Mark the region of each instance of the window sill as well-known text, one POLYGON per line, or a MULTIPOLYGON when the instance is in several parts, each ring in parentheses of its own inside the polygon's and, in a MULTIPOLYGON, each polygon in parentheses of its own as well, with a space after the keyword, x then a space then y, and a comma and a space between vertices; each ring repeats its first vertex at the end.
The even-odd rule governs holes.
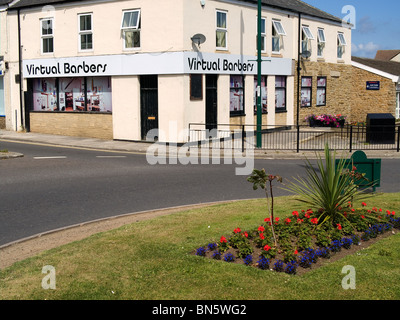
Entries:
POLYGON ((286 108, 285 110, 281 110, 277 109, 276 108, 275 113, 287 113, 287 112, 286 108))
POLYGON ((271 55, 271 57, 282 58, 283 58, 283 55, 280 53, 274 53, 274 51, 271 55))
POLYGON ((217 53, 223 53, 230 54, 230 53, 229 49, 219 48, 218 48, 214 51, 217 53))
POLYGON ((230 117, 232 118, 233 117, 243 117, 247 115, 244 113, 240 113, 234 114, 236 113, 230 113, 230 117))

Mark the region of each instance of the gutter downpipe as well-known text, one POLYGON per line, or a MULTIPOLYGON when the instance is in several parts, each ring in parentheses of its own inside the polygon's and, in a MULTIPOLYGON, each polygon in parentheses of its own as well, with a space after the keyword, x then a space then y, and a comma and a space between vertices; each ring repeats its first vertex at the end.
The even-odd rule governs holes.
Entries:
POLYGON ((301 46, 301 14, 302 13, 298 12, 298 47, 297 78, 297 117, 296 121, 297 131, 297 153, 299 153, 300 143, 300 129, 299 122, 300 102, 300 88, 301 88, 300 84, 300 80, 301 62, 301 56, 300 52, 301 46))
POLYGON ((22 60, 21 41, 21 36, 20 17, 20 9, 17 9, 18 21, 18 43, 19 63, 19 78, 20 98, 20 124, 22 128, 24 128, 24 124, 23 101, 23 86, 22 67, 22 60))

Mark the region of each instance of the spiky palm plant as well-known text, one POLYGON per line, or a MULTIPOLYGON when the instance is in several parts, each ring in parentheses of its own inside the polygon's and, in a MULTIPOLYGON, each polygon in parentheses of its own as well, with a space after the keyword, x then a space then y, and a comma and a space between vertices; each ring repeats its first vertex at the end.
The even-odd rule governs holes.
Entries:
POLYGON ((299 196, 297 200, 308 205, 311 208, 317 209, 318 219, 319 225, 329 221, 333 224, 340 217, 346 219, 338 208, 347 206, 349 202, 363 199, 368 196, 360 190, 356 184, 353 177, 348 174, 344 174, 345 170, 346 160, 341 157, 336 166, 336 152, 331 152, 327 143, 324 151, 325 161, 319 154, 317 158, 317 168, 314 168, 310 161, 306 158, 306 168, 307 178, 294 178, 295 182, 290 182, 286 184, 284 189, 289 191, 299 196))

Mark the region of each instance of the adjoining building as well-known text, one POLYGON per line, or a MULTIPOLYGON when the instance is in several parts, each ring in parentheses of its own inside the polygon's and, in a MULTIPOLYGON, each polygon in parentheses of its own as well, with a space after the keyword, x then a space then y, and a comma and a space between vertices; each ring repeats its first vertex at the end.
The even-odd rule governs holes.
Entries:
MULTIPOLYGON (((183 132, 191 124, 200 123, 204 129, 217 128, 222 130, 229 126, 248 124, 247 130, 254 130, 256 122, 255 107, 257 64, 257 0, 86 0, 82 1, 70 0, 19 0, 7 10, 8 47, 4 55, 8 67, 5 77, 8 90, 6 94, 6 125, 9 130, 21 130, 25 128, 34 132, 137 141, 145 140, 149 131, 156 128, 159 141, 186 142, 188 138, 183 132)), ((344 24, 340 19, 298 0, 262 0, 262 84, 263 126, 295 126, 298 110, 300 119, 312 113, 342 113, 351 117, 351 26, 344 24)))
POLYGON ((353 103, 352 112, 354 119, 365 122, 367 113, 389 113, 395 116, 397 119, 400 118, 400 63, 393 61, 391 57, 389 60, 382 60, 354 57, 352 57, 352 64, 354 68, 353 73, 353 80, 352 97, 353 103))

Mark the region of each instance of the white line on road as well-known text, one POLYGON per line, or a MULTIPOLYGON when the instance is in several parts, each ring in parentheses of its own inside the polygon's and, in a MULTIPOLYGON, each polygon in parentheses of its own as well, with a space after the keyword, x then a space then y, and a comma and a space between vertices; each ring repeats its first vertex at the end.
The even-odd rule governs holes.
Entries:
POLYGON ((32 158, 36 160, 49 159, 64 159, 68 157, 65 156, 48 156, 44 157, 34 157, 32 158))

